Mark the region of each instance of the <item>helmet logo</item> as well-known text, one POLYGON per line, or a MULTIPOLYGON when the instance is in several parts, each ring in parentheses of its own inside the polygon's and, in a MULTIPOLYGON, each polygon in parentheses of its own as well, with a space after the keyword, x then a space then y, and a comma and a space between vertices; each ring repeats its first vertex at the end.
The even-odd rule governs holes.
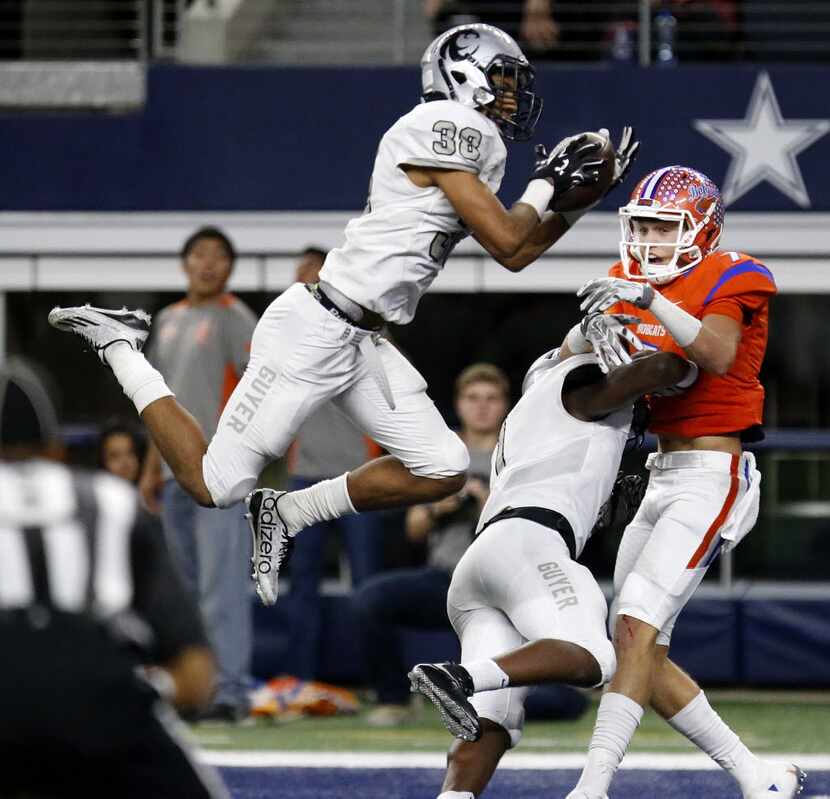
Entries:
POLYGON ((711 187, 704 183, 703 185, 691 184, 688 188, 688 192, 691 199, 701 199, 714 196, 711 187))
POLYGON ((479 48, 478 42, 480 35, 477 31, 469 29, 463 29, 454 34, 445 42, 440 51, 441 57, 448 57, 453 61, 461 61, 466 60, 476 53, 479 48))

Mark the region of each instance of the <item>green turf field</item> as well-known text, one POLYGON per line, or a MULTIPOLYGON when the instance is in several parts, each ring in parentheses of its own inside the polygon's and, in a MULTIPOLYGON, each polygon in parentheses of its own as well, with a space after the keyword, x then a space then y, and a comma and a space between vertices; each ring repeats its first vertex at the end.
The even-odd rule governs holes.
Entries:
MULTIPOLYGON (((211 724, 196 725, 193 729, 197 742, 207 749, 334 751, 391 751, 424 752, 445 750, 451 740, 431 706, 423 706, 417 720, 399 728, 381 729, 368 727, 363 720, 364 715, 330 718, 305 718, 284 722, 259 722, 253 726, 211 724)), ((793 694, 750 692, 712 692, 709 697, 714 706, 752 749, 758 752, 788 752, 830 754, 830 692, 793 694)), ((580 720, 573 722, 535 722, 527 724, 520 749, 527 752, 582 752, 587 747, 595 715, 595 702, 580 720)), ((653 713, 647 713, 635 737, 632 751, 695 751, 693 746, 677 734, 653 713)))

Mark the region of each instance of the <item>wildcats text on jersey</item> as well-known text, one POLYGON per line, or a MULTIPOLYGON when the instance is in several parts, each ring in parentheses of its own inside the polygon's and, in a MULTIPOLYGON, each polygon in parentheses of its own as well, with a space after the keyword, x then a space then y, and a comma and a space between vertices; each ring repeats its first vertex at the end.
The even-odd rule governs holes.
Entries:
POLYGON ((666 333, 665 327, 661 324, 641 323, 638 324, 636 331, 637 335, 641 337, 660 338, 664 337, 666 333))

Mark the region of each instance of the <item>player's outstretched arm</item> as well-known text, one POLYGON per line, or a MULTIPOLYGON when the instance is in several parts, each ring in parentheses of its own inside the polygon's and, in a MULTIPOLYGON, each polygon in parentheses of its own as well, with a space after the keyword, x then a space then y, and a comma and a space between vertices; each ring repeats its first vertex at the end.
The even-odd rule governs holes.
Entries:
POLYGON ((702 321, 690 314, 658 292, 648 283, 608 277, 591 280, 578 290, 577 296, 584 298, 580 308, 588 314, 604 311, 620 301, 628 302, 639 308, 649 310, 666 328, 675 341, 700 368, 717 375, 725 375, 733 364, 742 335, 741 323, 728 316, 714 313, 706 316, 702 321))
MULTIPOLYGON (((559 240, 583 216, 601 201, 600 200, 582 209, 561 214, 550 211, 544 214, 540 223, 517 254, 501 264, 512 271, 519 271, 535 261, 559 240)), ((635 137, 633 127, 625 126, 615 151, 615 157, 613 179, 604 196, 618 186, 627 175, 638 152, 640 143, 635 137)), ((537 145, 537 165, 541 166, 550 156, 543 145, 537 145)), ((609 130, 603 128, 598 132, 607 139, 611 138, 609 130)), ((575 137, 570 137, 559 144, 554 151, 568 142, 575 137)))
POLYGON ((488 187, 473 173, 467 171, 408 165, 403 166, 412 182, 421 187, 436 186, 443 192, 472 234, 497 261, 512 271, 518 271, 535 259, 528 253, 517 258, 524 246, 533 240, 530 253, 540 254, 567 230, 567 225, 557 214, 550 218, 547 210, 553 198, 576 186, 586 186, 597 182, 602 161, 596 158, 601 143, 587 140, 587 136, 579 135, 563 140, 553 151, 537 162, 525 193, 508 211, 488 187))
POLYGON ((697 374, 696 368, 685 359, 673 353, 660 352, 638 356, 631 362, 612 371, 599 380, 563 393, 563 400, 569 413, 576 417, 587 421, 599 419, 618 409, 631 404, 642 395, 682 385, 687 381, 692 382, 697 374))
POLYGON ((540 224, 539 213, 529 204, 518 202, 508 211, 496 196, 474 173, 435 169, 421 170, 430 174, 433 184, 442 190, 468 229, 494 259, 503 264, 514 256, 540 224))

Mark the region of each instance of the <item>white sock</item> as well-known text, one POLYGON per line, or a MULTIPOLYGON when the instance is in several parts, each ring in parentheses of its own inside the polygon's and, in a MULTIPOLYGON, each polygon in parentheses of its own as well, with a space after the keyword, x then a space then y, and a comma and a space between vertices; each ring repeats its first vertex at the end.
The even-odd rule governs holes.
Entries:
POLYGON ((307 488, 287 493, 279 502, 279 511, 288 528, 288 533, 292 535, 315 523, 341 517, 356 512, 348 493, 347 486, 347 472, 338 477, 321 481, 307 488))
POLYGON ((436 799, 476 799, 473 793, 465 791, 447 791, 440 794, 436 799))
POLYGON ((733 776, 743 786, 750 786, 754 784, 762 763, 743 743, 735 732, 730 728, 710 705, 702 690, 691 702, 668 721, 669 725, 682 734, 733 776))
POLYGON ((589 747, 587 761, 577 787, 592 797, 604 797, 607 793, 614 775, 620 764, 643 715, 643 708, 627 696, 612 691, 604 694, 600 702, 593 734, 589 747))
POLYGON ((151 403, 158 399, 168 396, 174 396, 161 375, 147 360, 142 353, 135 350, 126 342, 120 341, 109 346, 105 352, 106 360, 127 397, 133 402, 139 415, 151 403))
POLYGON ((472 679, 475 692, 503 689, 509 685, 509 676, 498 666, 494 660, 487 659, 460 664, 469 672, 472 679))

